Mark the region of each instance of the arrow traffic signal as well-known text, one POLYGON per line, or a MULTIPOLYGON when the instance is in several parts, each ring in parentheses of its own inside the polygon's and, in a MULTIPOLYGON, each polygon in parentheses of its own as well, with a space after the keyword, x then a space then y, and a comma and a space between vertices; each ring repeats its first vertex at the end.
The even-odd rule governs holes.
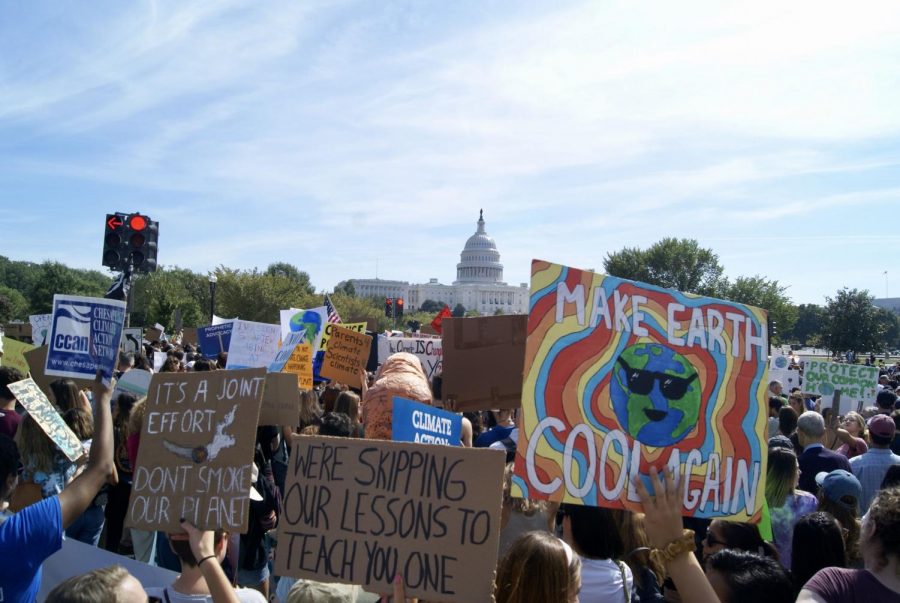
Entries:
POLYGON ((158 223, 139 213, 126 214, 118 212, 106 216, 102 265, 117 271, 124 271, 127 267, 131 266, 134 272, 154 272, 157 266, 158 223))

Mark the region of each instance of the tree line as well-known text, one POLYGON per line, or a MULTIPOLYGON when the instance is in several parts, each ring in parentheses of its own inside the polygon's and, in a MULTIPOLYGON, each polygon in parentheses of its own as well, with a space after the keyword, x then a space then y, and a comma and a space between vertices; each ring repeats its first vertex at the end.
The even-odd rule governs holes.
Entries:
MULTIPOLYGON (((646 249, 627 248, 608 254, 603 261, 605 274, 678 290, 756 306, 768 310, 773 344, 793 343, 823 347, 835 351, 880 351, 900 349, 900 319, 896 313, 875 307, 868 291, 841 289, 822 306, 792 303, 783 284, 758 275, 728 279, 717 255, 691 239, 665 238, 646 249)), ((277 324, 280 309, 322 306, 324 291, 316 291, 308 274, 290 263, 276 262, 263 269, 244 270, 220 266, 215 270, 215 309, 216 315, 277 324)), ((0 324, 18 320, 27 321, 29 315, 51 312, 54 293, 102 297, 112 282, 112 273, 72 268, 58 262, 37 263, 11 260, 0 255, 0 324)), ((171 331, 179 317, 184 327, 209 325, 211 304, 210 276, 175 266, 159 268, 156 272, 134 277, 130 312, 132 325, 151 325, 158 322, 171 331)), ((329 294, 344 322, 367 322, 380 330, 394 326, 394 322, 385 315, 383 298, 360 298, 346 281, 329 294)), ((425 300, 420 308, 397 320, 397 328, 428 324, 444 306, 435 300, 425 300)), ((478 313, 459 304, 451 309, 454 316, 474 316, 478 313)))

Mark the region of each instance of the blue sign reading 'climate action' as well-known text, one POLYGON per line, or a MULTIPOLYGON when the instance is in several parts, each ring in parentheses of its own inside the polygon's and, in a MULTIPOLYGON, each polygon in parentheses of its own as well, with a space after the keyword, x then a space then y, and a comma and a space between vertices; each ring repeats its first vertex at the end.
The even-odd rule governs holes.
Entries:
POLYGON ((400 441, 460 446, 461 425, 462 417, 456 414, 400 397, 396 396, 393 399, 392 422, 392 440, 400 441))

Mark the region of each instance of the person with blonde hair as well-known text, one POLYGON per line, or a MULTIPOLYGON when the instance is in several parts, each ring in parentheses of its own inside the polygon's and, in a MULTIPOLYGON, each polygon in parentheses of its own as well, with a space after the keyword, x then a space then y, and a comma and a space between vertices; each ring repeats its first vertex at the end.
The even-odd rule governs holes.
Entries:
POLYGON ((867 437, 868 437, 866 422, 860 414, 854 411, 850 411, 844 417, 839 426, 835 430, 835 441, 841 443, 834 451, 850 459, 854 458, 868 451, 867 437))
POLYGON ((21 479, 24 485, 33 484, 40 488, 40 497, 46 498, 58 495, 75 476, 77 471, 77 464, 68 459, 38 424, 31 415, 25 415, 20 425, 15 438, 16 443, 24 462, 24 467, 21 479))
POLYGON ((799 467, 796 455, 792 451, 782 448, 770 449, 766 475, 765 494, 770 513, 775 546, 778 551, 781 564, 786 568, 790 568, 794 527, 799 520, 806 515, 816 511, 819 502, 813 494, 796 489, 799 476, 799 467))
POLYGON ((543 603, 575 603, 578 599, 581 583, 581 563, 579 558, 565 542, 545 531, 533 531, 523 535, 514 542, 498 566, 495 583, 495 603, 530 603, 539 601, 543 603))
POLYGON ((644 514, 620 509, 612 509, 611 514, 614 522, 618 528, 620 536, 623 542, 625 553, 622 560, 631 570, 634 581, 634 589, 641 603, 661 603, 665 601, 661 586, 666 575, 664 565, 650 555, 649 541, 644 530, 644 514))

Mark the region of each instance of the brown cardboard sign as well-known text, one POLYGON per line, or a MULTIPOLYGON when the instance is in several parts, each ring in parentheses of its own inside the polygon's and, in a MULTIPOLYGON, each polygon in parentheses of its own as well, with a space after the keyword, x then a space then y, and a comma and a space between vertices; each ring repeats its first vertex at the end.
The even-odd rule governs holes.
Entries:
POLYGON ((265 387, 259 418, 259 425, 294 426, 298 424, 300 404, 298 385, 298 380, 295 375, 288 373, 267 373, 265 387))
POLYGON ((442 386, 444 407, 455 412, 482 410, 498 408, 518 408, 521 404, 522 385, 528 317, 524 315, 499 316, 464 318, 445 318, 442 324, 443 336, 443 382, 442 386))
POLYGON ((56 409, 34 381, 31 378, 9 384, 9 388, 21 405, 26 408, 29 414, 46 434, 59 448, 70 461, 75 462, 83 456, 84 450, 81 442, 75 434, 64 421, 56 409))
POLYGON ((186 344, 190 344, 196 346, 198 342, 197 332, 197 328, 184 327, 181 332, 182 334, 182 345, 186 344))
POLYGON ((313 390, 313 368, 312 347, 310 343, 302 343, 297 345, 283 368, 283 372, 296 375, 298 384, 301 389, 309 390, 313 390))
POLYGON ((245 533, 248 523, 252 468, 256 431, 266 376, 265 368, 187 373, 157 373, 151 380, 126 522, 127 526, 145 530, 180 531, 179 518, 186 518, 202 530, 222 529, 245 533))
MULTIPOLYGON (((50 383, 62 378, 53 376, 49 376, 44 373, 48 351, 48 346, 44 345, 22 353, 28 364, 30 376, 47 397, 52 397, 52 392, 50 388, 50 383)), ((80 387, 91 387, 93 382, 89 380, 81 379, 71 379, 80 387)))
POLYGON ((32 328, 30 322, 28 323, 8 323, 3 327, 4 335, 18 339, 32 338, 32 328))
POLYGON ((391 593, 394 575, 403 575, 407 596, 447 602, 490 601, 499 542, 503 475, 505 455, 501 451, 382 441, 295 435, 286 483, 275 564, 278 575, 332 582, 359 584, 371 592, 391 593))
POLYGON ((321 376, 335 381, 339 383, 361 387, 360 372, 365 370, 371 349, 372 336, 346 328, 335 326, 328 344, 328 348, 325 352, 322 367, 319 372, 321 376))
POLYGON ((143 338, 147 341, 151 343, 159 341, 162 336, 163 331, 154 327, 147 327, 144 331, 143 338))

